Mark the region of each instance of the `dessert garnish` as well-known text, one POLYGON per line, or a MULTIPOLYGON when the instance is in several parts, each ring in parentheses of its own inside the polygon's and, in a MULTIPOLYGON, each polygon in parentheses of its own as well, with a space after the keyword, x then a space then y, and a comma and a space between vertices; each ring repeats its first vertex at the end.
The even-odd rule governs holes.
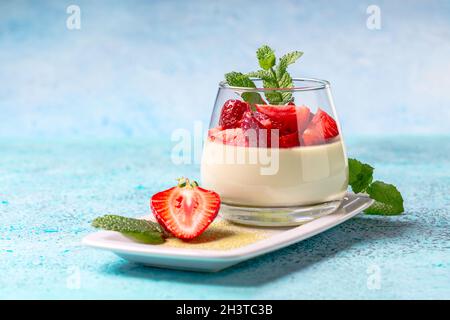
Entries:
MULTIPOLYGON (((240 87, 255 88, 256 86, 250 78, 254 77, 263 80, 263 84, 264 88, 277 89, 293 88, 293 82, 291 77, 286 68, 291 64, 295 63, 303 54, 304 52, 296 51, 286 54, 280 58, 277 65, 274 50, 266 45, 264 45, 258 49, 256 53, 259 64, 262 69, 245 74, 238 72, 231 72, 226 74, 225 77, 229 86, 240 87)), ((265 92, 265 97, 270 104, 275 105, 283 105, 292 101, 292 93, 287 90, 271 90, 265 92)), ((252 104, 259 104, 264 101, 258 93, 252 93, 250 96, 247 92, 241 95, 244 100, 252 104)))
POLYGON ((374 168, 368 164, 349 158, 349 184, 351 187, 353 192, 358 193, 366 193, 375 201, 373 205, 366 209, 364 213, 375 215, 398 215, 404 212, 403 202, 403 198, 401 194, 394 185, 385 183, 381 181, 373 181, 373 174, 374 168))
POLYGON ((115 215, 104 215, 93 220, 92 225, 93 227, 111 231, 116 231, 138 242, 149 244, 160 244, 164 242, 167 235, 158 223, 157 223, 142 219, 138 219, 115 215))
POLYGON ((158 223, 142 219, 138 219, 115 215, 104 215, 93 220, 92 225, 93 227, 111 231, 116 231, 138 242, 149 244, 160 244, 165 242, 165 239, 172 235, 177 238, 184 240, 190 240, 202 234, 216 217, 220 207, 220 198, 217 193, 201 188, 196 181, 190 181, 186 178, 179 178, 177 186, 164 191, 159 192, 152 196, 150 201, 152 211, 158 223))
POLYGON ((162 226, 175 237, 185 240, 193 239, 202 233, 211 223, 217 216, 220 206, 220 197, 216 192, 204 189, 198 186, 198 182, 192 182, 185 178, 179 178, 178 185, 167 190, 159 192, 152 196, 150 203, 153 214, 161 226, 162 226))

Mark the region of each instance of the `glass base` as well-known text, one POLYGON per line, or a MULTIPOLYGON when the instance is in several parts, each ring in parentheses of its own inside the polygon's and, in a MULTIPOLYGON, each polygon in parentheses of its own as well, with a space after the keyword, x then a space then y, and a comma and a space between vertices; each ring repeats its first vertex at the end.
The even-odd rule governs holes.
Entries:
POLYGON ((251 207, 232 205, 223 203, 221 204, 220 215, 225 219, 235 223, 254 226, 279 227, 300 225, 311 221, 315 219, 329 214, 335 211, 340 205, 342 201, 340 200, 313 205, 286 207, 251 207))

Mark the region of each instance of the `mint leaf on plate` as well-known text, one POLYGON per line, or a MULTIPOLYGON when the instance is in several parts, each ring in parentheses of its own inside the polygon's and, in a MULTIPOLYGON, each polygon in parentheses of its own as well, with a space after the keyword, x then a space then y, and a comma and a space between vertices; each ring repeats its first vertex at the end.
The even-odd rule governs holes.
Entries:
POLYGON ((112 231, 116 231, 139 242, 150 244, 160 244, 164 242, 165 233, 161 226, 157 223, 141 219, 130 218, 116 215, 104 215, 93 220, 92 225, 93 227, 112 231))
POLYGON ((373 172, 374 168, 367 164, 361 162, 355 159, 350 158, 348 159, 349 169, 349 184, 351 187, 353 192, 356 193, 364 192, 372 181, 373 177, 373 172))
POLYGON ((372 206, 365 210, 365 213, 369 214, 384 215, 396 215, 401 214, 404 210, 403 202, 403 198, 401 194, 394 185, 385 183, 380 181, 375 181, 367 188, 367 192, 371 198, 375 200, 375 202, 372 206))

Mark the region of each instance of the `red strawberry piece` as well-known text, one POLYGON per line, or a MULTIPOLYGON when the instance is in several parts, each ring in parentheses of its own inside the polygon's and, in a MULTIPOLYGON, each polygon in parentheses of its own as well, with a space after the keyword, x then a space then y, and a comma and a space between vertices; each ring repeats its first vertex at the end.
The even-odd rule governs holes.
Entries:
POLYGON ((208 130, 208 136, 211 141, 214 141, 223 129, 221 126, 217 126, 219 127, 212 128, 208 130))
POLYGON ((279 140, 279 148, 290 148, 300 146, 299 132, 293 132, 295 133, 285 135, 280 137, 279 140))
POLYGON ((242 118, 245 111, 249 110, 249 106, 246 102, 234 99, 230 99, 225 102, 222 108, 219 121, 219 125, 223 127, 224 129, 233 128, 239 127, 239 122, 242 118))
POLYGON ((310 125, 303 133, 302 136, 302 140, 304 145, 307 146, 322 144, 325 140, 322 133, 318 127, 310 125))
POLYGON ((319 108, 317 112, 312 119, 304 132, 302 137, 305 145, 311 145, 323 143, 325 140, 333 138, 339 134, 337 126, 335 120, 324 111, 319 108))
POLYGON ((249 111, 244 114, 241 125, 247 140, 248 146, 257 147, 255 146, 264 147, 270 147, 270 137, 272 126, 272 122, 269 117, 264 114, 257 111, 251 112, 249 111))
POLYGON ((227 129, 223 130, 211 129, 209 131, 210 137, 209 135, 210 140, 229 145, 240 146, 248 146, 248 144, 243 131, 241 128, 237 128, 233 129, 227 129))
POLYGON ((253 114, 254 118, 259 122, 260 126, 260 128, 269 129, 273 128, 272 127, 272 122, 270 118, 266 115, 257 111, 254 111, 253 114))
POLYGON ((311 121, 311 123, 316 125, 320 127, 323 133, 325 139, 329 139, 334 137, 338 135, 339 134, 336 122, 335 121, 329 114, 319 108, 317 112, 311 121))
POLYGON ((260 128, 260 124, 257 119, 253 116, 252 112, 248 111, 246 112, 245 112, 242 119, 241 126, 242 130, 244 131, 251 130, 249 129, 257 130, 260 128))
POLYGON ((190 183, 188 179, 180 179, 178 186, 159 192, 152 196, 150 203, 151 209, 159 224, 174 236, 184 240, 190 240, 202 234, 215 218, 217 216, 220 206, 220 198, 217 193, 198 187, 198 183, 190 183))
POLYGON ((271 119, 272 123, 272 128, 279 129, 281 135, 292 133, 298 130, 297 127, 297 122, 296 107, 293 105, 285 105, 281 106, 267 105, 256 105, 257 111, 263 113, 271 119))
POLYGON ((296 107, 297 127, 298 131, 301 133, 307 128, 308 124, 312 118, 310 118, 311 113, 309 108, 305 106, 299 106, 301 107, 296 107))
POLYGON ((275 119, 279 119, 295 115, 295 106, 291 105, 261 105, 257 104, 256 107, 257 111, 265 114, 269 117, 275 119))

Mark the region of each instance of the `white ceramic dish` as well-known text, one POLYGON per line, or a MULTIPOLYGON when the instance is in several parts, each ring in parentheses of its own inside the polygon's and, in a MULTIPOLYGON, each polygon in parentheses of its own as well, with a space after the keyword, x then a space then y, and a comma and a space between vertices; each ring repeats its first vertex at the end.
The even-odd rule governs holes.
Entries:
POLYGON ((324 216, 300 226, 288 228, 268 228, 264 229, 269 235, 265 238, 248 245, 234 249, 222 250, 177 248, 160 245, 149 245, 136 243, 116 232, 102 231, 88 235, 83 240, 83 244, 96 248, 110 251, 127 260, 157 267, 196 271, 209 272, 216 272, 241 262, 282 248, 311 237, 342 223, 356 215, 371 205, 373 200, 365 196, 360 195, 348 194, 337 211, 329 215, 324 216))

